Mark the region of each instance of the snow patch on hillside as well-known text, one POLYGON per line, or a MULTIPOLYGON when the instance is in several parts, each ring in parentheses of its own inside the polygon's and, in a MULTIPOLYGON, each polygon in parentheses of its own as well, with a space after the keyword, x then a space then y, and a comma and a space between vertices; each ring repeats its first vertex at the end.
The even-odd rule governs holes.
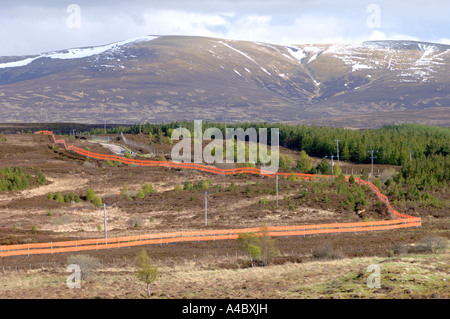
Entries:
POLYGON ((365 69, 372 69, 373 67, 366 65, 358 63, 354 65, 352 65, 352 70, 353 72, 358 70, 365 69))
POLYGON ((0 63, 0 68, 18 67, 27 65, 35 60, 40 58, 63 59, 77 59, 84 58, 100 54, 108 51, 117 49, 123 46, 128 44, 141 42, 154 40, 159 37, 156 36, 143 36, 139 37, 101 46, 84 48, 77 48, 60 51, 45 53, 33 58, 28 58, 23 60, 5 63, 0 63))
POLYGON ((261 67, 260 67, 263 71, 269 75, 270 75, 272 74, 268 72, 265 68, 261 67))
POLYGON ((289 53, 301 63, 303 59, 307 56, 303 50, 299 48, 295 47, 286 47, 289 53))
POLYGON ((242 55, 256 64, 258 63, 255 60, 245 53, 233 47, 228 44, 221 41, 218 41, 218 43, 222 44, 231 49, 242 55))
POLYGON ((33 58, 28 58, 23 60, 11 62, 3 63, 0 64, 0 69, 3 68, 19 67, 27 65, 38 58, 40 57, 35 57, 33 58))
POLYGON ((317 58, 317 54, 315 54, 308 60, 307 64, 311 63, 313 61, 317 58))

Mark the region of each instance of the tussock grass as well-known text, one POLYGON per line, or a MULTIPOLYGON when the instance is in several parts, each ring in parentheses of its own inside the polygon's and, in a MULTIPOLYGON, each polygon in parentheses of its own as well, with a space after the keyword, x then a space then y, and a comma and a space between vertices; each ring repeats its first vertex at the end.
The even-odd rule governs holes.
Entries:
MULTIPOLYGON (((216 260, 215 264, 208 260, 188 260, 177 262, 159 262, 160 278, 151 286, 152 298, 236 298, 240 299, 255 298, 287 298, 291 299, 340 298, 350 299, 361 298, 450 298, 448 287, 449 273, 449 252, 440 254, 409 255, 391 258, 381 257, 347 258, 336 260, 317 260, 300 263, 288 263, 281 265, 272 265, 265 267, 225 269, 217 267, 223 260, 216 260), (373 263, 380 267, 380 288, 368 288, 367 279, 372 273, 367 271, 367 267, 373 263)), ((61 270, 40 270, 7 273, 0 278, 0 295, 10 298, 18 298, 25 295, 30 298, 145 298, 145 288, 135 275, 135 268, 131 265, 119 268, 100 268, 92 279, 82 283, 82 289, 77 291, 66 288, 66 279, 68 274, 61 270)))

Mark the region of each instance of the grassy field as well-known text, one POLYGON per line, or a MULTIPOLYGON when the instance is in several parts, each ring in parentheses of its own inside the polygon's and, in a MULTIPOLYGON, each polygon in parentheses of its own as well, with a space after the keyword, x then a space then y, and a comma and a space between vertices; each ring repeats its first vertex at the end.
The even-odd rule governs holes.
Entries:
MULTIPOLYGON (((449 252, 434 254, 407 254, 390 257, 373 257, 345 258, 337 260, 319 260, 314 258, 297 263, 291 262, 280 265, 272 265, 264 267, 242 267, 242 261, 238 259, 219 259, 203 258, 158 264, 160 275, 159 279, 150 286, 151 298, 158 299, 308 299, 330 298, 359 299, 402 299, 431 298, 448 299, 450 295, 448 287, 450 266, 449 252), (368 265, 378 265, 380 270, 380 287, 371 288, 367 285, 369 276, 375 274, 368 269, 368 265), (223 269, 223 265, 233 263, 241 267, 223 269)), ((96 270, 90 272, 90 276, 81 283, 81 288, 69 289, 66 284, 69 273, 62 268, 14 271, 3 274, 0 280, 0 298, 55 298, 82 299, 86 298, 127 299, 139 299, 146 298, 146 286, 136 278, 134 265, 130 261, 126 267, 102 265, 96 270)))
MULTIPOLYGON (((19 163, 23 173, 32 175, 30 187, 21 191, 5 191, 0 194, 0 245, 63 241, 104 237, 103 209, 94 206, 86 197, 90 188, 107 204, 108 238, 114 237, 184 230, 197 230, 290 225, 384 220, 390 218, 386 208, 370 190, 345 183, 331 185, 325 180, 313 181, 282 179, 279 183, 279 207, 275 205, 274 181, 255 175, 221 176, 194 171, 169 169, 162 167, 137 167, 125 165, 113 165, 79 156, 52 144, 48 137, 32 134, 7 135, 1 149, 1 168, 13 167, 19 163), (208 226, 204 225, 204 192, 208 188, 208 226), (45 186, 40 184, 33 178, 41 170, 47 179, 45 186), (142 198, 137 195, 148 183, 156 192, 146 192, 142 198), (66 199, 70 194, 83 198, 80 202, 66 199), (59 202, 52 196, 59 193, 65 200, 59 202)), ((283 237, 275 237, 275 247, 280 254, 265 267, 253 267, 236 240, 150 245, 145 247, 159 269, 160 277, 150 288, 152 299, 297 299, 338 298, 350 299, 363 298, 449 298, 448 279, 449 254, 445 253, 417 255, 418 251, 409 250, 414 244, 433 236, 448 239, 448 209, 437 207, 421 208, 409 202, 399 207, 401 212, 422 217, 422 227, 401 230, 283 237), (381 288, 367 287, 368 265, 380 266, 381 288), (324 245, 330 245, 333 250, 319 254, 324 245)), ((146 297, 146 285, 135 276, 134 258, 142 247, 87 251, 88 256, 98 259, 100 266, 81 285, 81 289, 69 289, 67 285, 69 258, 79 253, 67 253, 0 258, 0 298, 9 299, 117 299, 142 299, 146 297)), ((109 154, 101 144, 71 138, 69 142, 93 152, 109 154)), ((341 163, 343 171, 367 169, 367 164, 341 163)), ((297 158, 298 153, 283 149, 282 155, 297 158)), ((447 201, 448 192, 444 188, 438 196, 447 201)), ((381 172, 388 168, 394 170, 399 168, 379 166, 381 172)))

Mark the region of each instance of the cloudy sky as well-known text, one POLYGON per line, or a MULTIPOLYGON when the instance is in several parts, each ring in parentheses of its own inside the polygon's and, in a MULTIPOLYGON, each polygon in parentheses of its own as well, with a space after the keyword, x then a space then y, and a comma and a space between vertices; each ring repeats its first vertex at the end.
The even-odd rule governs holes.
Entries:
POLYGON ((450 6, 447 0, 410 0, 406 1, 384 0, 240 0, 166 0, 162 1, 144 0, 131 0, 123 1, 101 0, 94 1, 82 0, 17 0, 15 1, 2 1, 0 9, 0 56, 13 55, 29 55, 75 47, 100 45, 145 35, 186 35, 209 36, 240 40, 248 40, 283 44, 356 42, 367 40, 401 39, 443 43, 450 44, 450 6))

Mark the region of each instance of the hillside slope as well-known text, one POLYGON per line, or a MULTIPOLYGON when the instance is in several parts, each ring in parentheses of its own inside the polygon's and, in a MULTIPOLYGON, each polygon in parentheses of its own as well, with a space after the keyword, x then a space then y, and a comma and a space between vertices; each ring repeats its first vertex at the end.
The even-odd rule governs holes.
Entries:
POLYGON ((176 36, 146 36, 97 47, 80 48, 23 57, 0 57, 0 122, 69 122, 92 123, 128 123, 200 119, 211 121, 287 121, 326 122, 328 117, 333 117, 333 124, 338 125, 345 123, 337 119, 370 115, 371 120, 379 116, 377 124, 402 122, 402 114, 408 116, 410 111, 421 114, 411 120, 425 124, 435 113, 427 110, 444 110, 435 125, 450 125, 450 99, 449 74, 450 46, 446 45, 405 41, 383 41, 354 44, 306 45, 283 46, 264 43, 200 37, 176 36), (394 112, 395 117, 390 117, 387 112, 394 112))

